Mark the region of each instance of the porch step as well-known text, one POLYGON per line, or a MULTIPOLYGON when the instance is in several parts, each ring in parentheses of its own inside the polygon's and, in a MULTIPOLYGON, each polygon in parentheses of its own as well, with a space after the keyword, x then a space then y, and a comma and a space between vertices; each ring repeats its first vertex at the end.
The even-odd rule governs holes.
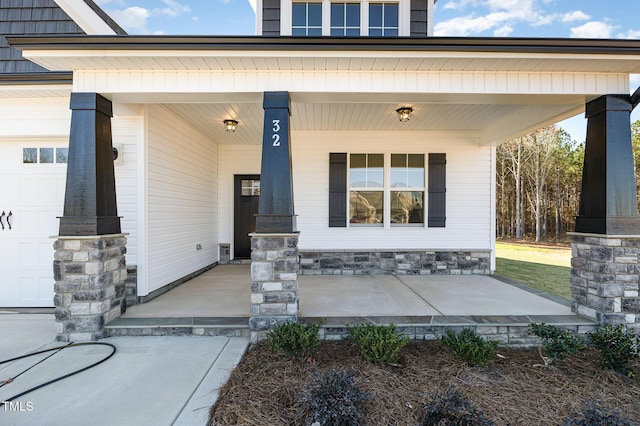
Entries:
POLYGON ((464 328, 473 329, 478 334, 490 340, 497 340, 501 345, 510 346, 532 346, 538 344, 537 337, 529 335, 529 326, 533 323, 543 323, 556 326, 580 334, 585 334, 596 329, 597 323, 590 319, 573 314, 565 315, 469 316, 408 316, 342 317, 316 318, 312 317, 300 318, 301 322, 321 323, 320 335, 322 340, 342 340, 348 338, 348 327, 359 324, 370 324, 383 325, 394 324, 399 332, 404 334, 413 340, 433 340, 445 334, 449 330, 458 332, 464 328))
POLYGON ((236 317, 232 318, 222 317, 173 317, 171 318, 119 318, 107 324, 105 330, 107 336, 177 336, 188 335, 211 336, 242 337, 250 337, 249 322, 249 317, 236 317))
MULTIPOLYGON (((497 340, 501 345, 516 346, 529 346, 537 344, 537 338, 528 334, 530 323, 544 323, 582 334, 595 330, 597 322, 574 314, 569 315, 471 316, 404 316, 318 317, 300 317, 300 323, 321 323, 320 335, 322 340, 342 340, 348 338, 348 327, 359 324, 396 325, 398 331, 408 336, 413 340, 431 340, 443 335, 449 330, 458 331, 464 328, 470 328, 489 340, 497 340)), ((250 337, 249 317, 174 317, 172 318, 118 318, 105 326, 107 336, 160 336, 193 335, 239 337, 250 337)))

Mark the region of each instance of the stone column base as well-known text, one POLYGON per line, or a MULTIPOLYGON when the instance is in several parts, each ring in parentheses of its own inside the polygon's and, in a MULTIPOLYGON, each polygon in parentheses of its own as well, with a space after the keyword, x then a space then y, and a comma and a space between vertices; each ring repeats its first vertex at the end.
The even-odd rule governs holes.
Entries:
POLYGON ((594 234, 571 233, 572 239, 572 266, 571 277, 572 311, 584 316, 595 319, 601 325, 625 325, 629 328, 640 329, 640 236, 613 236, 594 234))
POLYGON ((94 341, 104 337, 104 325, 121 315, 126 310, 125 287, 127 272, 125 263, 126 239, 125 234, 115 234, 111 235, 82 237, 59 237, 54 244, 55 252, 53 266, 55 283, 54 287, 55 293, 54 300, 57 336, 57 341, 94 341))
POLYGON ((296 322, 298 318, 299 303, 298 294, 298 234, 261 234, 255 233, 250 235, 252 239, 251 288, 251 308, 249 324, 251 333, 251 340, 255 342, 264 338, 271 327, 279 322, 290 321, 296 322))

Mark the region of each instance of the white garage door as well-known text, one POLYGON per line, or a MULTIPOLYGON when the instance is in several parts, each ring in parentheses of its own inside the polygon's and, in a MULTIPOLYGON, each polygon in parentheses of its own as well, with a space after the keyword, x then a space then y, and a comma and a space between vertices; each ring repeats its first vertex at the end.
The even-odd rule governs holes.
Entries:
POLYGON ((58 217, 62 214, 64 199, 66 172, 67 141, 61 140, 35 140, 9 141, 0 139, 0 307, 48 307, 53 305, 54 285, 52 268, 54 240, 50 238, 58 233, 58 217))

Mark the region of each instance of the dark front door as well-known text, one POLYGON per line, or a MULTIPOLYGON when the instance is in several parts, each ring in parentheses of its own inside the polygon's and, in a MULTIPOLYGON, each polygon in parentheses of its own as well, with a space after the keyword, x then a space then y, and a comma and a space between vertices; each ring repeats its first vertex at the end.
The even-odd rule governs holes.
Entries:
POLYGON ((258 212, 258 206, 260 191, 260 175, 234 175, 234 259, 247 259, 251 257, 251 240, 248 234, 255 231, 255 225, 256 221, 255 216, 258 212))

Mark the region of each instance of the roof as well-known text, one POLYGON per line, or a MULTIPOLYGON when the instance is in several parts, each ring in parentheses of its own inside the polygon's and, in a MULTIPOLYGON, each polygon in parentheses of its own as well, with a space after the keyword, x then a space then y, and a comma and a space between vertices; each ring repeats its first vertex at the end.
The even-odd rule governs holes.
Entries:
MULTIPOLYGON (((60 73, 51 74, 48 70, 22 57, 22 52, 9 46, 6 38, 18 35, 58 36, 65 35, 86 35, 85 31, 75 22, 58 6, 54 0, 1 0, 0 5, 0 73, 3 77, 0 82, 9 82, 14 76, 16 82, 35 82, 49 80, 69 83, 69 78, 61 78, 60 73)), ((88 6, 118 34, 127 34, 114 21, 91 0, 83 0, 88 6)))
POLYGON ((640 73, 640 40, 547 39, 541 38, 485 38, 453 37, 401 38, 262 37, 258 36, 231 37, 171 36, 63 36, 57 37, 9 37, 12 46, 24 51, 26 56, 52 70, 197 70, 236 69, 245 70, 302 69, 306 70, 355 69, 422 71, 472 71, 515 72, 539 71, 564 72, 640 73))

